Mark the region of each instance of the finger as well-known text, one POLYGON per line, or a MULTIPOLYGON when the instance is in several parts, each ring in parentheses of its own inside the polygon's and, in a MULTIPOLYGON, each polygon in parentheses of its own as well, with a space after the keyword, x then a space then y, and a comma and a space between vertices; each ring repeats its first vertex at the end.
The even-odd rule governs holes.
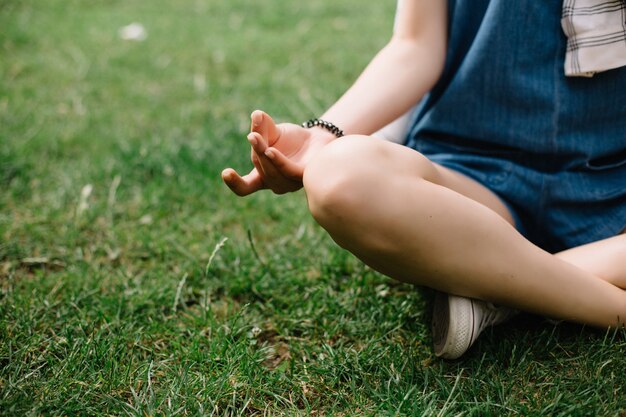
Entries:
POLYGON ((304 169, 303 166, 294 162, 288 158, 281 152, 275 148, 267 148, 264 153, 264 156, 270 160, 272 164, 276 169, 279 172, 284 176, 289 179, 301 181, 302 179, 304 169))
POLYGON ((233 171, 234 174, 230 173, 223 174, 223 179, 227 186, 236 194, 240 196, 245 196, 265 188, 261 177, 256 170, 242 177, 240 175, 233 171))
POLYGON ((251 145, 253 154, 251 159, 257 168, 267 180, 268 183, 275 183, 284 179, 284 175, 280 171, 265 154, 265 152, 268 148, 261 135, 257 132, 251 132, 247 137, 251 145))
POLYGON ((223 180, 228 187, 236 194, 240 196, 245 196, 265 188, 261 177, 257 171, 253 170, 248 174, 242 177, 236 171, 231 168, 224 169, 221 174, 223 180))
POLYGON ((251 132, 257 132, 264 137, 270 147, 277 141, 281 134, 281 129, 275 123, 271 117, 266 113, 260 110, 255 110, 251 115, 251 121, 252 119, 251 128, 251 132))
POLYGON ((276 175, 275 171, 264 155, 264 152, 267 147, 265 143, 259 143, 262 142, 262 137, 257 133, 250 133, 247 138, 251 146, 251 160, 254 166, 261 175, 265 177, 276 175))
POLYGON ((268 144, 264 137, 260 133, 256 132, 250 132, 247 136, 248 141, 255 152, 259 155, 263 155, 265 151, 268 147, 268 144))
POLYGON ((252 148, 251 151, 251 161, 258 172, 263 174, 264 172, 260 162, 259 157, 256 151, 252 148))

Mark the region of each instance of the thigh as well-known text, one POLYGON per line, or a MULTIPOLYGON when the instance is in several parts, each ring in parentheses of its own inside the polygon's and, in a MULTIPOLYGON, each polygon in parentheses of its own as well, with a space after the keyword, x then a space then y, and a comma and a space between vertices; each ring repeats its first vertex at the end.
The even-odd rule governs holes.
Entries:
POLYGON ((513 226, 516 226, 514 218, 511 211, 508 207, 498 195, 486 186, 475 180, 451 168, 445 167, 435 162, 431 162, 440 174, 440 184, 448 188, 466 196, 488 207, 497 213, 513 226))
MULTIPOLYGON (((369 136, 362 136, 350 135, 335 141, 325 147, 320 156, 325 161, 323 170, 317 170, 320 174, 319 181, 327 181, 328 177, 333 177, 346 175, 356 178, 363 178, 363 171, 377 170, 377 175, 388 176, 407 176, 425 180, 447 188, 467 197, 491 209, 511 224, 515 225, 512 214, 507 205, 487 186, 465 174, 453 169, 432 161, 426 156, 416 150, 408 147, 369 136)), ((306 170, 305 173, 305 188, 309 188, 306 183, 311 181, 306 181, 306 170)))

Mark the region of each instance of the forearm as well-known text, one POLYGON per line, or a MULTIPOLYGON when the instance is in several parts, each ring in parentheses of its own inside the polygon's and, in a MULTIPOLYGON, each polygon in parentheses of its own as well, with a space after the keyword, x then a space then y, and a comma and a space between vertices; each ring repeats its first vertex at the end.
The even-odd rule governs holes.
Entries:
POLYGON ((377 54, 350 89, 323 115, 322 119, 330 121, 340 127, 347 134, 371 134, 402 115, 418 102, 434 85, 442 72, 445 58, 445 39, 437 40, 416 40, 397 37, 391 40, 388 45, 377 54))

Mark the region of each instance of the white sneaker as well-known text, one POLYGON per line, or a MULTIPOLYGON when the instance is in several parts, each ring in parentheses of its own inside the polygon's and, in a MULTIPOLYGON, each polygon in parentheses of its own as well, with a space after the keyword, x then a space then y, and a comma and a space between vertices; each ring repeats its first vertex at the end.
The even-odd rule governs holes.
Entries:
POLYGON ((484 301, 441 293, 437 293, 434 304, 432 324, 434 351, 437 356, 448 359, 456 359, 465 353, 472 345, 483 330, 489 326, 501 323, 518 313, 518 311, 503 307, 498 307, 484 301))

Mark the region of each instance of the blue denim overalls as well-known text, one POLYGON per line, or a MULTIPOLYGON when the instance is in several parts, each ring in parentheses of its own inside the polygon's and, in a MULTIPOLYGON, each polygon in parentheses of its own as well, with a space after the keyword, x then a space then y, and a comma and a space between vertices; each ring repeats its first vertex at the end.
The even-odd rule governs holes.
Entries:
POLYGON ((565 78, 563 69, 566 40, 560 25, 562 0, 449 0, 448 60, 442 78, 418 107, 406 144, 428 156, 431 160, 475 179, 499 195, 512 211, 518 230, 534 243, 553 252, 616 235, 626 228, 626 67, 597 74, 592 78, 565 78))

